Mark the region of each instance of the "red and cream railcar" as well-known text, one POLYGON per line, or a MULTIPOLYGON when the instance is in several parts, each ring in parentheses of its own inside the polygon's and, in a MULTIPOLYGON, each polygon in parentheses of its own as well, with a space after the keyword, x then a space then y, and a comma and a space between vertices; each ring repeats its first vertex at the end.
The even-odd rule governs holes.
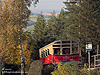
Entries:
POLYGON ((60 62, 64 62, 77 61, 81 61, 79 60, 81 55, 80 53, 79 46, 79 42, 75 40, 71 40, 67 39, 65 40, 61 40, 55 41, 47 45, 42 48, 39 49, 39 53, 40 59, 41 60, 43 61, 44 65, 47 64, 60 62))

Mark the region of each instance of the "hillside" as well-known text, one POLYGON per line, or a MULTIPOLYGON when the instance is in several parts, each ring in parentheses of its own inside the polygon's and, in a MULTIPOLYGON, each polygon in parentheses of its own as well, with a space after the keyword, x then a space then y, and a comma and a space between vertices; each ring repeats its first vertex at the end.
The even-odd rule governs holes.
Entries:
MULTIPOLYGON (((28 27, 23 30, 28 31, 29 31, 33 30, 35 22, 36 22, 37 18, 40 14, 41 13, 31 13, 30 17, 29 18, 30 20, 28 22, 28 27)), ((47 20, 51 17, 52 13, 42 13, 44 16, 45 20, 47 20)), ((58 16, 60 14, 55 14, 55 16, 58 16)))

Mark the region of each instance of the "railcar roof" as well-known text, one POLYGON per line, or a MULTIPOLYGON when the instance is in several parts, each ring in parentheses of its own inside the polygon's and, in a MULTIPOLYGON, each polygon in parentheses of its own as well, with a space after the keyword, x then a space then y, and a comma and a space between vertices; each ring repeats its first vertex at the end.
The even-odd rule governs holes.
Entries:
POLYGON ((49 44, 39 49, 40 50, 46 47, 51 45, 56 42, 63 41, 71 41, 69 40, 75 41, 79 43, 77 40, 70 39, 67 39, 63 40, 59 40, 52 42, 49 44))

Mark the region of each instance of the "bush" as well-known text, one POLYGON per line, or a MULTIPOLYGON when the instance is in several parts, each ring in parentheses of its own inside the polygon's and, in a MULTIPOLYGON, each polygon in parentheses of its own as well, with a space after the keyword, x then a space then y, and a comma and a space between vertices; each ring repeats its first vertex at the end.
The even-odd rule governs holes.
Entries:
POLYGON ((96 69, 90 71, 90 75, 100 75, 100 70, 96 69))
POLYGON ((100 69, 96 69, 92 70, 89 71, 87 66, 89 65, 85 63, 82 68, 82 64, 80 65, 75 61, 71 61, 73 62, 68 62, 64 64, 62 62, 58 63, 57 67, 54 68, 56 69, 52 72, 50 73, 53 75, 100 75, 100 69))
POLYGON ((43 75, 51 75, 51 72, 54 71, 54 67, 56 67, 52 64, 48 64, 50 65, 44 65, 43 71, 43 75))
POLYGON ((80 65, 79 66, 77 61, 71 61, 73 62, 68 62, 63 64, 62 62, 58 63, 58 65, 53 72, 50 73, 53 75, 88 75, 84 72, 83 72, 82 68, 80 65))
POLYGON ((41 60, 35 60, 37 61, 33 61, 30 66, 29 70, 28 75, 42 75, 43 64, 41 60))

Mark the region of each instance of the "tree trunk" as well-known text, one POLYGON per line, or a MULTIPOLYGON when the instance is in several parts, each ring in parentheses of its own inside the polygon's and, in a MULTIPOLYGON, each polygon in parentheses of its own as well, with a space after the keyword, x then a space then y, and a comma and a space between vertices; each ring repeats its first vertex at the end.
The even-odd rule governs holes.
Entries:
POLYGON ((21 63, 21 75, 22 75, 26 74, 24 72, 24 63, 22 50, 22 45, 19 45, 20 51, 21 63))

